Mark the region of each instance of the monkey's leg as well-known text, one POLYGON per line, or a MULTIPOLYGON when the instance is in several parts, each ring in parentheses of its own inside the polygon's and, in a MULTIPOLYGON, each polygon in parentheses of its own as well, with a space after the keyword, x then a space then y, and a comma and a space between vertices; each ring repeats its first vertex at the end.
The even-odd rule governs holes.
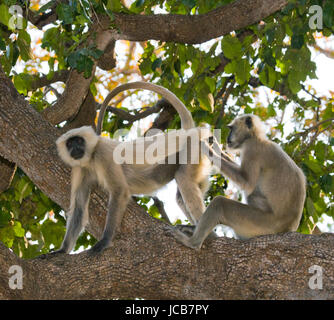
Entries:
MULTIPOLYGON (((191 165, 187 165, 180 168, 175 175, 175 179, 176 181, 185 206, 185 210, 183 210, 191 224, 196 224, 205 210, 205 207, 203 199, 203 195, 201 190, 198 184, 191 175, 195 174, 196 168, 191 165)), ((179 199, 178 203, 181 201, 179 199)))
POLYGON ((180 191, 179 188, 177 188, 176 201, 178 205, 190 223, 197 223, 193 221, 193 217, 192 216, 188 210, 185 203, 183 199, 180 191))
POLYGON ((108 209, 105 228, 102 236, 101 240, 96 243, 90 250, 91 253, 98 253, 102 251, 106 248, 110 247, 111 243, 119 228, 125 211, 131 196, 127 189, 123 189, 113 193, 109 200, 108 209))
POLYGON ((214 198, 202 216, 192 236, 188 237, 181 232, 176 230, 174 234, 177 239, 185 245, 191 248, 200 249, 203 242, 217 224, 223 224, 232 227, 237 234, 246 238, 259 235, 273 233, 274 231, 274 227, 275 217, 273 213, 260 211, 260 210, 241 203, 236 201, 231 200, 221 196, 214 198))
POLYGON ((79 235, 82 230, 87 222, 88 218, 88 205, 90 193, 90 188, 84 180, 76 192, 74 200, 74 208, 72 213, 68 216, 66 232, 61 248, 54 253, 60 252, 58 253, 68 253, 72 250, 79 235))

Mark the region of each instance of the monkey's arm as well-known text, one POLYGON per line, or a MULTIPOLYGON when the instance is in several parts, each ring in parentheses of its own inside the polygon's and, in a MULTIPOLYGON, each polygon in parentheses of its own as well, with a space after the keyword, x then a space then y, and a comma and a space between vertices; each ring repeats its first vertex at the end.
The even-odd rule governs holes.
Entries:
POLYGON ((221 170, 220 171, 235 183, 243 190, 245 190, 249 195, 254 189, 259 176, 260 171, 260 167, 257 161, 248 161, 243 161, 240 166, 234 162, 224 154, 221 151, 221 155, 218 155, 206 142, 202 142, 202 149, 203 151, 213 163, 217 167, 221 170))
POLYGON ((211 149, 215 151, 217 156, 219 156, 227 161, 233 162, 233 161, 229 156, 228 154, 223 151, 214 135, 208 139, 211 149))

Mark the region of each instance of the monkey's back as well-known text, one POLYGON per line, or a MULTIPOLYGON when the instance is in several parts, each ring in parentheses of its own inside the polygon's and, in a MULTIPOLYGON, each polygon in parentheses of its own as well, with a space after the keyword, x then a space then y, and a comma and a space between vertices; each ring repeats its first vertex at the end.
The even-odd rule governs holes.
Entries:
POLYGON ((261 163, 260 184, 261 189, 271 206, 274 214, 281 217, 286 216, 286 219, 281 219, 281 221, 286 221, 291 228, 296 229, 298 226, 301 216, 305 199, 306 189, 306 184, 305 177, 302 171, 282 148, 275 143, 267 140, 263 147, 263 155, 261 163))

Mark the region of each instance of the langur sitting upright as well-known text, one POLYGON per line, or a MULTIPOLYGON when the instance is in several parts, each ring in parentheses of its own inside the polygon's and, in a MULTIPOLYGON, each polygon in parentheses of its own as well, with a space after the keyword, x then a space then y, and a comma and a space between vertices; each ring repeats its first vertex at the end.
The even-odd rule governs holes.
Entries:
POLYGON ((246 195, 246 204, 235 201, 222 196, 215 197, 200 219, 196 227, 186 225, 181 228, 185 233, 175 229, 171 231, 178 241, 191 248, 200 249, 203 242, 217 224, 223 224, 231 227, 240 238, 250 238, 256 236, 297 230, 302 214, 306 191, 306 181, 303 172, 287 154, 275 143, 266 138, 261 121, 257 116, 247 114, 235 119, 229 126, 230 132, 227 140, 228 148, 232 150, 240 150, 241 160, 241 165, 234 163, 221 151, 215 140, 213 150, 206 142, 202 141, 202 147, 205 153, 224 175, 235 183, 246 195), (193 233, 189 238, 186 234, 193 233), (217 154, 214 150, 219 150, 217 154))

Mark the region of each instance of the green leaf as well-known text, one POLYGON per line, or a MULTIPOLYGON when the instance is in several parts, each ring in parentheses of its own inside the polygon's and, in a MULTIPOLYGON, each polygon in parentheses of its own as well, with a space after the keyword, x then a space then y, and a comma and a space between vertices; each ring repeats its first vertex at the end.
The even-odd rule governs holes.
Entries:
POLYGON ((221 47, 225 56, 230 59, 236 59, 241 58, 243 54, 241 42, 235 37, 230 36, 232 35, 227 35, 226 37, 225 35, 221 42, 221 47))
POLYGON ((31 39, 29 34, 24 30, 20 30, 19 33, 17 43, 20 50, 20 53, 21 57, 24 61, 28 61, 30 58, 30 47, 31 39))
POLYGON ((270 66, 274 68, 275 68, 276 64, 276 60, 273 56, 272 51, 270 48, 266 47, 264 50, 263 54, 264 58, 264 61, 270 66))
POLYGON ((154 71, 158 68, 160 68, 162 63, 162 59, 160 58, 158 58, 154 60, 151 66, 152 71, 154 71))
POLYGON ((84 72, 84 76, 85 78, 89 78, 91 75, 92 70, 94 63, 89 57, 85 56, 81 56, 81 59, 78 60, 77 69, 80 72, 84 72))
POLYGON ((315 173, 317 174, 321 174, 322 172, 322 168, 320 164, 314 160, 310 159, 305 159, 304 162, 305 165, 315 173))
POLYGON ((12 217, 10 213, 8 212, 7 212, 0 210, 0 228, 5 226, 8 225, 9 221, 11 221, 12 217))
POLYGON ((333 146, 334 146, 334 137, 331 137, 330 140, 330 145, 333 146))
POLYGON ((234 74, 235 72, 235 68, 236 64, 235 61, 233 61, 229 63, 225 66, 224 71, 228 74, 234 74))
POLYGON ((270 88, 272 88, 275 86, 276 78, 276 74, 275 70, 271 67, 267 65, 267 66, 264 67, 264 68, 261 73, 260 71, 259 78, 261 82, 261 83, 270 88))
POLYGON ((42 41, 42 48, 47 49, 45 48, 54 49, 56 48, 59 35, 59 29, 55 27, 54 28, 50 28, 44 32, 43 38, 42 41))
POLYGON ((122 6, 120 1, 118 0, 108 0, 107 7, 107 8, 113 12, 120 12, 122 10, 122 6))
POLYGON ((304 35, 302 34, 294 34, 291 39, 291 44, 292 48, 299 49, 301 49, 304 44, 304 35))
POLYGON ((323 21, 325 25, 329 28, 331 28, 333 25, 333 17, 334 5, 332 1, 326 1, 326 2, 323 9, 323 21))
POLYGON ((13 244, 15 237, 13 229, 11 226, 10 226, 0 229, 0 241, 4 243, 8 248, 10 248, 14 245, 13 244))
POLYGON ((273 104, 269 104, 267 109, 267 113, 269 117, 273 117, 276 116, 276 112, 273 104))
POLYGON ((211 112, 215 111, 214 110, 214 99, 212 93, 208 92, 209 91, 203 88, 197 93, 198 102, 199 100, 200 104, 200 107, 205 110, 211 112))
POLYGON ((1 4, 0 7, 0 23, 5 24, 3 25, 8 26, 8 23, 11 16, 10 16, 8 7, 4 4, 1 4))
POLYGON ((328 174, 324 175, 325 176, 320 177, 319 182, 321 187, 326 193, 333 192, 334 188, 334 177, 328 174))
POLYGON ((74 7, 71 6, 66 4, 59 4, 56 9, 57 15, 58 15, 58 19, 61 20, 64 25, 71 24, 75 21, 74 20, 76 13, 74 7))
POLYGON ((4 40, 0 37, 0 50, 5 51, 6 49, 6 44, 4 40))
POLYGON ((251 67, 247 59, 242 59, 244 60, 237 60, 239 61, 234 60, 225 66, 225 67, 224 71, 227 73, 231 73, 235 75, 235 78, 238 84, 242 85, 243 84, 250 79, 250 75, 251 67))
POLYGON ((205 82, 208 86, 210 90, 211 93, 215 93, 214 92, 216 88, 216 80, 214 78, 206 77, 205 78, 205 82))
POLYGON ((18 92, 22 94, 27 95, 27 91, 30 87, 31 80, 31 76, 28 74, 22 73, 15 76, 14 77, 14 85, 18 92))
POLYGON ((25 231, 22 227, 20 222, 16 221, 14 223, 13 230, 16 237, 24 237, 25 233, 25 231))
POLYGON ((251 67, 248 60, 246 59, 242 59, 244 60, 236 61, 235 70, 235 78, 237 83, 241 85, 249 81, 251 74, 250 76, 251 67))
POLYGON ((96 49, 91 50, 93 49, 89 50, 88 51, 89 56, 90 56, 95 59, 99 59, 102 56, 103 52, 102 50, 96 49))
POLYGON ((300 79, 297 73, 293 71, 289 73, 288 78, 288 84, 290 89, 292 93, 297 94, 302 88, 302 87, 300 83, 300 79))
MULTIPOLYGON (((318 216, 316 212, 316 210, 314 206, 314 204, 311 198, 309 197, 307 197, 306 203, 306 207, 309 214, 311 216, 317 220, 318 216)), ((316 220, 315 222, 317 222, 316 220)))
POLYGON ((145 0, 136 0, 135 3, 136 7, 141 7, 145 2, 145 0))

